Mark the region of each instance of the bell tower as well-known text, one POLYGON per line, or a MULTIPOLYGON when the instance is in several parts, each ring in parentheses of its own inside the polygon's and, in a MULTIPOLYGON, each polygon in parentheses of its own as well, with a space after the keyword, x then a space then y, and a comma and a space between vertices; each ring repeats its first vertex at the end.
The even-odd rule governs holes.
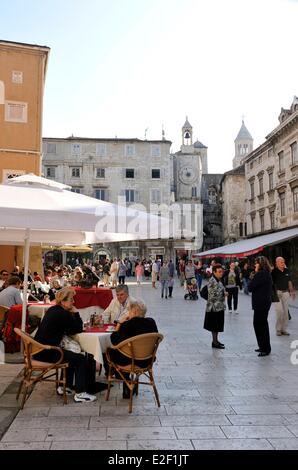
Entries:
POLYGON ((233 168, 236 168, 241 165, 246 157, 253 149, 253 139, 251 135, 245 125, 244 120, 244 115, 242 118, 242 124, 237 136, 234 142, 235 144, 235 156, 233 160, 233 168))
POLYGON ((188 118, 186 115, 186 120, 182 128, 182 145, 188 146, 193 144, 193 129, 191 125, 188 120, 188 118))

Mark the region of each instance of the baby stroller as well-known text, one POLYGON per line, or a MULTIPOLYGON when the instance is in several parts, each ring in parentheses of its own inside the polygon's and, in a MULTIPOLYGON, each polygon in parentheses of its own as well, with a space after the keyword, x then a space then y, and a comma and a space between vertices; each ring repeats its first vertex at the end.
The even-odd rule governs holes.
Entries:
POLYGON ((186 288, 187 286, 187 292, 184 296, 184 299, 187 300, 187 299, 192 300, 198 300, 198 287, 197 282, 195 278, 193 278, 187 281, 187 283, 186 288))

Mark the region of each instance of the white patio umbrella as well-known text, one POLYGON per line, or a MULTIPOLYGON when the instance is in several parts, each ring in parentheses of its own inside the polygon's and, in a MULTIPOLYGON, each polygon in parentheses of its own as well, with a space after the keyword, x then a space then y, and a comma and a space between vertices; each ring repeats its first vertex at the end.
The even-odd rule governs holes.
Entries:
POLYGON ((71 187, 31 174, 17 177, 4 184, 0 185, 0 243, 24 244, 24 282, 22 322, 22 329, 25 329, 29 256, 30 244, 45 243, 78 244, 154 238, 159 238, 161 225, 167 223, 167 219, 152 215, 144 211, 113 204, 69 191, 71 187))

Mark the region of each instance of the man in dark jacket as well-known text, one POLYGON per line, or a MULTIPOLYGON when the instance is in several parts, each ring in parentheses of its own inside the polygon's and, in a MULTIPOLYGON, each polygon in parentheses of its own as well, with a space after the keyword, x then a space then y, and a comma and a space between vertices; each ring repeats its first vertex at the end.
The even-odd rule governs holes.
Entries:
POLYGON ((271 269, 267 257, 261 256, 256 259, 255 266, 255 274, 248 287, 248 289, 252 294, 252 308, 254 311, 254 316, 253 323, 257 341, 259 348, 254 350, 260 354, 257 355, 260 357, 269 355, 271 351, 269 327, 268 322, 268 315, 272 300, 272 284, 271 269))

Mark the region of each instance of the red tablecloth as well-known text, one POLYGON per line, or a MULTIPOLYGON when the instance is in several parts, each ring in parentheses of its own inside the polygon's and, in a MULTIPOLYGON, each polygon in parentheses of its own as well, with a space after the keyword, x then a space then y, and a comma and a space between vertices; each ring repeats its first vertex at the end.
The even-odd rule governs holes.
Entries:
POLYGON ((92 288, 88 289, 77 287, 75 289, 76 294, 74 298, 74 304, 76 308, 81 309, 93 306, 98 306, 104 309, 108 307, 110 303, 113 298, 112 290, 108 288, 92 288))
MULTIPOLYGON (((9 353, 20 352, 20 337, 14 332, 14 328, 21 328, 22 314, 22 304, 17 304, 10 307, 2 333, 5 340, 5 352, 9 353)), ((28 329, 28 309, 26 315, 26 332, 28 329)))
POLYGON ((115 325, 113 324, 106 324, 102 327, 100 327, 98 326, 85 328, 84 332, 87 333, 99 333, 110 332, 112 333, 115 329, 115 325), (109 327, 113 326, 113 330, 109 330, 109 327))

